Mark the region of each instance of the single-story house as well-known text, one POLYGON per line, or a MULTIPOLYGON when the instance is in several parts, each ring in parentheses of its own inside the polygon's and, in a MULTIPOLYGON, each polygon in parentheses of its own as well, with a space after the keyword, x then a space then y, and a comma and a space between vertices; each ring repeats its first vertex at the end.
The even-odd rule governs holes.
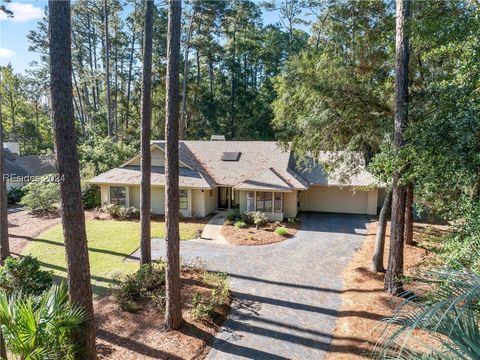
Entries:
POLYGON ((55 165, 54 157, 50 155, 37 155, 21 156, 19 152, 19 146, 15 143, 9 143, 12 145, 17 145, 12 147, 4 149, 5 163, 5 176, 7 176, 7 192, 13 188, 22 188, 27 182, 32 180, 36 177, 57 173, 55 165))
MULTIPOLYGON (((327 173, 323 166, 322 157, 326 158, 335 153, 323 153, 317 161, 310 162, 309 166, 301 165, 292 152, 284 149, 274 142, 260 141, 179 141, 180 174, 179 178, 180 192, 180 207, 183 217, 202 217, 221 209, 237 208, 241 211, 260 211, 266 214, 270 220, 282 220, 288 217, 295 217, 299 211, 335 212, 357 214, 376 214, 384 198, 384 188, 366 168, 358 154, 349 158, 356 159, 355 171, 349 170, 346 177, 338 169, 327 173)), ((140 167, 140 153, 124 164, 99 175, 89 181, 101 187, 101 200, 103 205, 112 204, 130 207, 139 207, 141 174, 140 167)), ((151 145, 152 157, 152 186, 151 201, 152 213, 163 214, 165 209, 164 187, 165 183, 165 141, 153 141, 151 145)))

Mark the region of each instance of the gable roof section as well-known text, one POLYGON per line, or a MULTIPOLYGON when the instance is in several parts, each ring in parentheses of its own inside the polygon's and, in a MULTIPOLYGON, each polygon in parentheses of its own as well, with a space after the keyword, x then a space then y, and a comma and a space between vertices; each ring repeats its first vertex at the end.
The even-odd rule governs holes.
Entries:
POLYGON ((235 186, 270 168, 274 168, 278 175, 293 189, 305 189, 309 186, 293 169, 289 169, 289 165, 291 153, 280 148, 277 143, 265 141, 183 141, 181 147, 185 146, 189 151, 196 162, 219 186, 235 186), (222 161, 223 152, 240 152, 241 154, 238 161, 222 161))
POLYGON ((292 191, 293 187, 280 177, 277 172, 273 168, 269 168, 235 186, 234 188, 240 190, 267 190, 288 191, 292 191))
MULTIPOLYGON (((140 166, 130 165, 113 169, 99 175, 90 180, 90 183, 101 185, 104 184, 131 185, 139 185, 141 181, 141 175, 140 166)), ((211 183, 197 171, 185 168, 179 168, 179 185, 182 187, 191 187, 205 189, 213 189, 216 185, 211 183)), ((164 186, 165 182, 165 167, 161 166, 152 166, 151 183, 154 186, 164 186)))

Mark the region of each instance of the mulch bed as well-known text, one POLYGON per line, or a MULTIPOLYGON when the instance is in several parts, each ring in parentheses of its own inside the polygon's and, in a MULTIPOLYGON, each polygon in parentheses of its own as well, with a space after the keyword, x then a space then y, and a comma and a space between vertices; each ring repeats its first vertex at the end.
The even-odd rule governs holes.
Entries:
POLYGON ((275 233, 276 226, 272 223, 258 229, 254 226, 250 226, 246 228, 240 229, 232 225, 223 225, 222 230, 222 234, 226 239, 226 240, 232 244, 242 246, 251 246, 271 244, 283 241, 294 236, 300 227, 300 223, 292 223, 282 222, 281 226, 287 228, 288 233, 282 236, 275 233))
MULTIPOLYGON (((334 332, 332 341, 327 359, 369 359, 384 329, 384 324, 380 323, 382 319, 393 315, 396 309, 404 300, 390 295, 384 292, 384 274, 371 272, 370 267, 375 241, 376 224, 372 224, 369 228, 367 237, 363 245, 355 254, 353 260, 344 272, 343 277, 342 303, 334 332)), ((444 226, 427 226, 423 224, 414 224, 414 240, 418 242, 418 246, 405 246, 404 259, 405 275, 409 276, 418 275, 425 270, 439 264, 439 259, 435 254, 422 246, 423 239, 427 236, 432 235, 432 228, 436 234, 443 233, 448 229, 444 226)), ((384 264, 387 265, 390 228, 388 225, 387 232, 384 264)), ((417 283, 412 282, 405 285, 406 290, 418 291, 417 283)), ((419 332, 415 332, 415 337, 424 337, 419 332)))
POLYGON ((211 287, 202 282, 199 274, 194 271, 182 271, 182 301, 184 305, 183 316, 185 322, 181 330, 166 332, 164 324, 164 317, 162 312, 152 304, 148 303, 142 304, 142 308, 139 312, 131 313, 122 310, 116 303, 111 295, 105 297, 94 302, 96 320, 97 324, 97 346, 99 359, 120 360, 171 359, 204 359, 208 353, 212 340, 229 313, 231 298, 226 301, 223 306, 219 307, 213 319, 208 321, 194 321, 189 313, 191 299, 194 293, 200 293, 206 297, 211 296, 211 287))

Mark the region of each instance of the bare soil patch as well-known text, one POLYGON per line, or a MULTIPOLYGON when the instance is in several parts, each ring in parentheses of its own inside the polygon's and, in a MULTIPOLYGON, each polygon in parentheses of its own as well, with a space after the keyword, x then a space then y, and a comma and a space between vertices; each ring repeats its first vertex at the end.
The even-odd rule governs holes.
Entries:
MULTIPOLYGON (((386 294, 383 290, 384 284, 384 274, 370 271, 371 258, 374 248, 377 223, 372 223, 369 227, 367 237, 362 247, 355 255, 353 260, 344 272, 344 284, 342 294, 342 305, 339 311, 340 316, 337 320, 329 353, 326 359, 354 359, 369 358, 385 326, 380 320, 393 315, 397 307, 402 303, 403 299, 386 294)), ((412 246, 405 246, 404 259, 405 276, 414 276, 439 263, 439 259, 426 243, 428 237, 445 233, 449 229, 445 226, 414 224, 414 239, 418 245, 412 246)), ((388 224, 384 264, 387 264, 390 227, 388 224)), ((412 282, 405 285, 405 289, 415 291, 417 290, 416 283, 412 282)))
MULTIPOLYGON (((42 214, 33 214, 27 210, 14 213, 8 214, 8 225, 10 246, 10 250, 13 255, 19 256, 27 244, 35 239, 37 236, 53 227, 61 222, 61 217, 59 212, 53 212, 42 214)), ((86 220, 93 219, 93 211, 86 211, 85 214, 86 220)))
POLYGON ((8 214, 8 224, 10 247, 11 253, 18 256, 22 251, 25 246, 37 236, 43 232, 60 223, 62 219, 58 213, 54 213, 42 215, 34 215, 27 211, 15 212, 17 213, 8 214))
POLYGON ((277 227, 274 223, 270 223, 258 229, 254 226, 250 226, 242 229, 238 228, 233 225, 222 225, 222 234, 227 240, 229 242, 235 245, 244 246, 249 246, 264 245, 283 241, 294 236, 300 227, 300 223, 293 223, 281 222, 281 226, 287 229, 288 232, 284 235, 279 235, 274 232, 277 227))
POLYGON ((230 298, 221 306, 216 308, 216 312, 211 320, 205 321, 194 320, 190 314, 192 297, 195 293, 199 293, 206 297, 210 297, 213 289, 203 282, 198 272, 183 270, 182 275, 182 301, 184 305, 183 316, 185 322, 181 330, 168 332, 165 330, 163 313, 151 303, 144 303, 140 312, 132 313, 122 310, 116 303, 111 295, 104 297, 94 303, 97 326, 97 343, 99 359, 120 360, 169 359, 204 359, 208 353, 209 347, 215 334, 220 328, 227 316, 230 308, 230 298))

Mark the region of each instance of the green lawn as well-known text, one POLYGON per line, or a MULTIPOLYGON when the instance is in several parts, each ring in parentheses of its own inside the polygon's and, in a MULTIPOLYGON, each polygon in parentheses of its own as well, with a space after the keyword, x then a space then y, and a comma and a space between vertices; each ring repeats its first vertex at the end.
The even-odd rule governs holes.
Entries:
MULTIPOLYGON (((113 282, 115 275, 125 274, 135 271, 138 267, 138 263, 129 261, 123 262, 124 258, 132 253, 139 247, 140 223, 131 221, 97 220, 90 220, 86 223, 92 281, 95 294, 100 295, 105 293, 110 287, 113 282)), ((57 225, 39 236, 22 251, 23 256, 29 254, 38 258, 46 269, 53 270, 56 275, 62 278, 66 278, 66 268, 62 227, 57 225)), ((180 222, 180 236, 182 240, 187 240, 195 237, 197 229, 203 228, 204 224, 200 222, 180 222)), ((152 237, 164 238, 165 232, 164 221, 152 221, 152 237)))

